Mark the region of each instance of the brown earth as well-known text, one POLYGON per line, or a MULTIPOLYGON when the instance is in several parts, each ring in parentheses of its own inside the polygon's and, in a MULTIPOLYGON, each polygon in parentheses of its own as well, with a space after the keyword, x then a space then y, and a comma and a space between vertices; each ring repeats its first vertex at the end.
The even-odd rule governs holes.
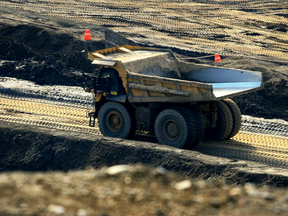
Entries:
POLYGON ((149 142, 129 141, 106 137, 48 128, 10 123, 0 121, 1 132, 0 161, 1 166, 0 183, 0 215, 97 215, 101 216, 108 215, 286 215, 288 210, 287 186, 288 178, 287 170, 249 161, 239 161, 206 155, 196 151, 179 150, 149 142), (132 164, 129 166, 114 167, 119 164, 132 164), (148 167, 140 164, 150 165, 148 167), (274 185, 269 187, 265 185, 274 185))
MULTIPOLYGON (((196 151, 178 150, 148 142, 126 141, 96 136, 92 138, 87 135, 53 129, 17 125, 1 121, 0 172, 0 215, 7 215, 109 215, 260 215, 287 214, 287 190, 268 187, 260 188, 250 185, 242 186, 249 181, 259 185, 274 185, 280 187, 287 187, 287 170, 247 161, 237 161, 209 156, 196 151), (92 169, 119 164, 134 164, 138 162, 159 168, 155 170, 140 165, 126 168, 120 175, 107 174, 107 168, 96 170, 92 169), (179 185, 188 185, 186 189, 176 189, 174 184, 181 181, 185 178, 191 179, 192 185, 186 182, 179 185), (163 171, 163 167, 167 170, 177 172, 177 175, 163 171), (40 173, 34 171, 58 171, 40 173), (210 179, 210 181, 199 181, 199 179, 210 179), (6 171, 26 171, 20 173, 6 171), (233 190, 231 184, 238 185, 233 190), (83 170, 77 172, 71 170, 83 170)), ((91 65, 86 55, 87 51, 92 51, 113 46, 99 39, 87 42, 82 41, 83 32, 64 31, 0 18, 0 76, 29 80, 42 85, 54 85, 79 86, 83 84, 82 73, 92 76, 97 68, 91 65)), ((288 75, 287 64, 259 61, 251 59, 235 57, 227 57, 215 64, 211 59, 195 61, 202 63, 231 68, 259 71, 263 72, 265 88, 258 92, 234 98, 244 114, 260 117, 282 119, 288 121, 288 75)), ((92 24, 50 17, 36 13, 0 7, 1 15, 32 22, 73 29, 89 29, 116 44, 137 44, 106 28, 92 24)), ((196 57, 208 54, 175 48, 171 49, 180 57, 196 57)), ((161 47, 165 47, 165 39, 162 40, 161 47)), ((159 43, 156 45, 151 42, 151 46, 160 47, 159 43)), ((286 24, 280 28, 286 31, 286 24)))
MULTIPOLYGON (((3 62, 0 71, 0 76, 12 76, 20 79, 24 79, 33 81, 37 84, 60 85, 74 85, 83 86, 83 81, 82 72, 91 75, 97 70, 96 66, 91 65, 91 61, 87 59, 87 51, 92 51, 114 46, 104 41, 92 41, 86 42, 82 40, 83 32, 74 32, 52 29, 35 25, 27 25, 27 23, 17 23, 6 19, 2 19, 0 37, 1 59, 10 61, 3 62), (79 71, 78 75, 72 73, 75 69, 79 71)), ((264 89, 258 92, 233 98, 240 108, 243 114, 258 117, 282 119, 288 121, 288 71, 288 65, 282 63, 261 61, 242 57, 223 57, 222 61, 215 63, 211 59, 201 60, 195 62, 209 64, 215 66, 255 71, 259 71, 263 72, 264 89)), ((91 32, 99 32, 104 35, 114 43, 121 45, 126 44, 134 45, 136 43, 126 39, 102 27, 97 27, 88 23, 81 23, 53 18, 40 17, 52 26, 75 29, 82 27, 89 28, 91 32)), ((172 48, 173 51, 180 57, 198 57, 203 55, 203 53, 172 48)), ((18 16, 21 20, 25 16, 25 12, 20 11, 18 16)), ((13 11, 6 10, 8 16, 13 11)), ((25 18, 32 22, 34 19, 25 18)), ((30 16, 33 13, 29 12, 30 16)))

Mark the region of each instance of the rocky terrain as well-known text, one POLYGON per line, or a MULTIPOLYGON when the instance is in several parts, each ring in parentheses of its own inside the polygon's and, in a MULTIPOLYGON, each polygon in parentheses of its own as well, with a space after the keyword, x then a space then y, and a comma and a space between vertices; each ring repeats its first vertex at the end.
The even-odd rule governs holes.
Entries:
MULTIPOLYGON (((197 151, 177 150, 169 147, 157 145, 150 137, 147 142, 136 140, 129 141, 107 138, 100 135, 92 135, 41 127, 9 123, 1 120, 0 151, 0 215, 75 215, 79 216, 96 215, 228 215, 286 215, 288 210, 287 172, 285 168, 278 168, 249 161, 234 160, 210 156, 197 151), (119 164, 132 164, 123 166, 113 166, 119 164)), ((32 81, 36 84, 53 88, 61 92, 54 85, 83 87, 83 73, 91 78, 98 69, 87 58, 87 52, 114 46, 98 38, 88 42, 83 40, 83 32, 72 29, 87 29, 116 44, 142 45, 140 40, 131 41, 109 29, 86 22, 79 22, 66 19, 55 18, 19 9, 15 10, 8 7, 0 7, 0 15, 28 22, 11 20, 0 17, 0 76, 32 81), (66 29, 58 29, 27 23, 32 22, 66 29)), ((191 61, 223 67, 263 72, 264 88, 258 92, 233 98, 240 108, 242 114, 269 119, 279 119, 288 121, 288 66, 284 63, 262 61, 240 57, 223 57, 221 61, 216 63, 211 59, 200 59, 191 61)), ((179 58, 198 57, 208 54, 165 45, 165 38, 160 44, 149 43, 149 46, 171 48, 179 58)), ((1 86, 0 93, 7 94, 7 87, 1 86)), ((274 61, 282 61, 274 57, 274 61)), ((21 88, 30 89, 26 85, 21 88)))
POLYGON ((60 172, 32 173, 15 172, 0 175, 0 186, 1 192, 0 215, 75 215, 79 216, 94 215, 100 216, 117 215, 121 216, 132 215, 154 215, 158 216, 171 215, 258 215, 286 215, 288 208, 288 199, 287 192, 280 189, 271 191, 269 187, 258 187, 254 184, 248 183, 243 186, 232 186, 222 181, 206 181, 194 179, 184 179, 162 168, 154 169, 139 164, 134 165, 120 165, 98 169, 88 168, 84 171, 70 171, 66 173, 60 172))

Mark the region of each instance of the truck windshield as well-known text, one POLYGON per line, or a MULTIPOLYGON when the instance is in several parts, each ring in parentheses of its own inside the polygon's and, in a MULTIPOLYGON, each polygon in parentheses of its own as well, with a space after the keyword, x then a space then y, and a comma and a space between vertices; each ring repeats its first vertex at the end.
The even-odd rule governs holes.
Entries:
POLYGON ((113 83, 117 83, 118 78, 117 78, 116 74, 112 72, 113 73, 107 72, 102 72, 101 79, 107 81, 109 81, 113 83))

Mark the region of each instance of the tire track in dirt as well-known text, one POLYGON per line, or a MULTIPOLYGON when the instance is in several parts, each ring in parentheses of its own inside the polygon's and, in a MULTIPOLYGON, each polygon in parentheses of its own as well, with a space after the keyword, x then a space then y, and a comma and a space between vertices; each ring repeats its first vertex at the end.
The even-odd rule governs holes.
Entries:
POLYGON ((281 15, 288 9, 288 3, 281 1, 271 1, 265 5, 262 1, 254 2, 247 0, 235 3, 236 2, 217 1, 217 3, 210 1, 205 4, 185 1, 168 1, 164 4, 160 1, 152 1, 148 0, 142 1, 121 0, 97 1, 90 1, 80 2, 75 0, 65 1, 54 0, 52 1, 26 1, 26 3, 21 2, 1 1, 0 5, 21 10, 37 12, 48 16, 73 20, 80 22, 87 22, 99 25, 107 26, 121 34, 128 35, 128 39, 148 44, 152 43, 160 45, 165 42, 167 47, 175 47, 196 50, 199 52, 217 52, 223 55, 233 53, 237 54, 260 55, 277 58, 288 59, 285 42, 288 38, 287 18, 281 15))
MULTIPOLYGON (((0 120, 10 122, 22 124, 42 126, 46 127, 93 134, 96 135, 100 135, 99 127, 88 127, 89 122, 87 118, 87 110, 82 108, 71 108, 67 106, 61 106, 50 104, 48 100, 46 103, 39 103, 31 101, 23 101, 4 98, 0 98, 0 120)), ((287 167, 288 163, 288 137, 259 134, 242 131, 229 140, 221 141, 202 141, 195 149, 195 150, 205 154, 221 157, 230 158, 236 160, 248 160, 281 167, 287 167)), ((156 141, 155 137, 139 133, 132 139, 135 140, 152 142, 156 141)))

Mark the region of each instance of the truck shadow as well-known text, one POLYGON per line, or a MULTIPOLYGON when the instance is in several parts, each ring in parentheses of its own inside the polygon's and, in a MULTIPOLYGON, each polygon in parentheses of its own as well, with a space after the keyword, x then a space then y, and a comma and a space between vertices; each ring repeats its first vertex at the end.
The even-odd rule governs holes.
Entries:
POLYGON ((204 154, 224 158, 231 159, 231 162, 236 162, 242 160, 255 162, 278 167, 287 167, 288 163, 288 158, 283 158, 282 152, 265 148, 257 147, 251 145, 247 143, 234 140, 230 140, 218 141, 208 141, 204 140, 195 147, 194 150, 204 154))

